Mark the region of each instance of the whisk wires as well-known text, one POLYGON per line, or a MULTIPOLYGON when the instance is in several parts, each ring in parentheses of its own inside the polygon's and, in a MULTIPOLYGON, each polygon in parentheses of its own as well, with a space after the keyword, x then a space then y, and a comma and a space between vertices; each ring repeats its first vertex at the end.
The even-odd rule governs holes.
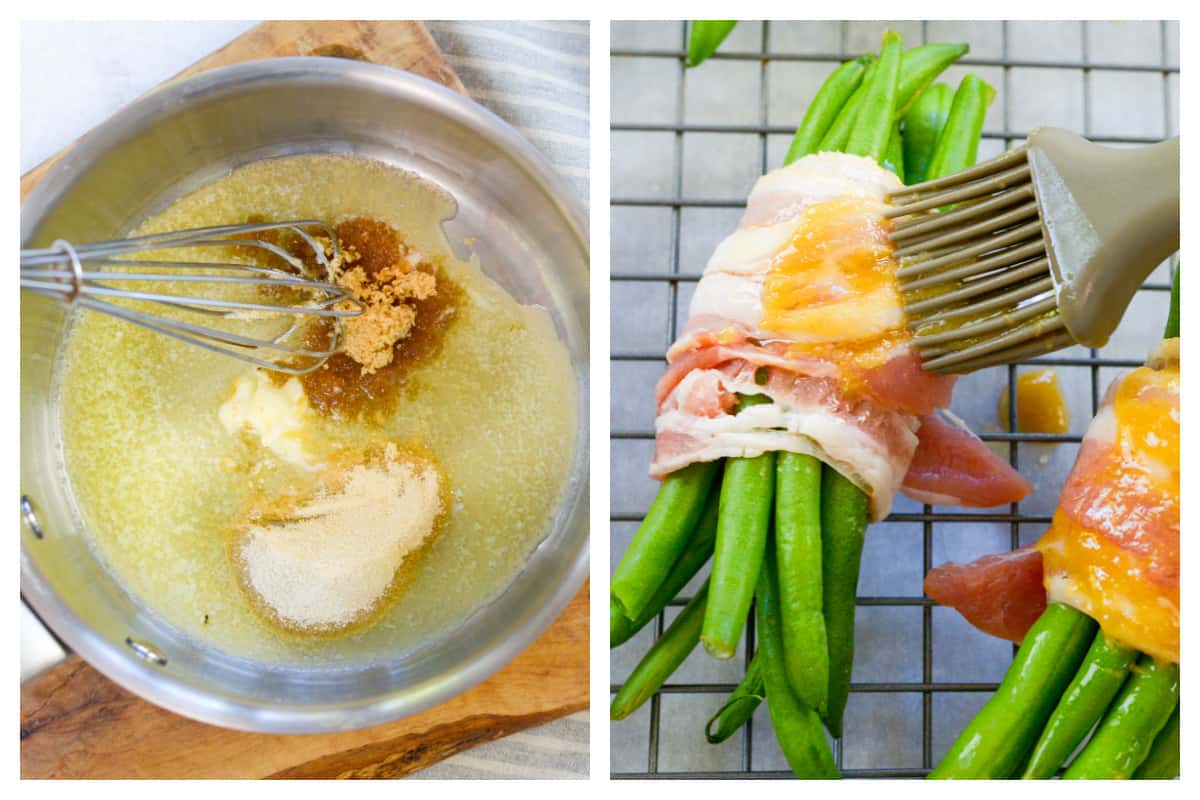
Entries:
POLYGON ((74 307, 101 312, 162 334, 278 372, 296 375, 312 372, 339 350, 344 339, 343 320, 360 314, 363 307, 333 280, 341 255, 334 230, 319 219, 217 226, 78 245, 60 239, 47 247, 21 251, 21 289, 63 301, 74 307), (210 261, 168 257, 175 251, 197 248, 219 248, 222 259, 210 261), (324 342, 298 341, 315 319, 326 321, 324 342), (278 330, 265 332, 254 330, 266 322, 275 322, 278 330), (240 255, 247 263, 231 260, 240 255), (284 247, 285 236, 293 247, 284 247))

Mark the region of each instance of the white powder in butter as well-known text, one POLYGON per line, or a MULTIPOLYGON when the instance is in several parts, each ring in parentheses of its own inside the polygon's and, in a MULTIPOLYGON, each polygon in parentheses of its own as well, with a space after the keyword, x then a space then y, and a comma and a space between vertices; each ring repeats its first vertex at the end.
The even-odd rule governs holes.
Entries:
POLYGON ((279 519, 257 519, 240 539, 238 557, 246 586, 290 629, 332 631, 351 626, 371 611, 390 588, 402 563, 430 537, 442 508, 439 477, 434 466, 398 459, 396 446, 388 444, 382 464, 354 466, 344 473, 344 483, 335 491, 323 491, 279 519))

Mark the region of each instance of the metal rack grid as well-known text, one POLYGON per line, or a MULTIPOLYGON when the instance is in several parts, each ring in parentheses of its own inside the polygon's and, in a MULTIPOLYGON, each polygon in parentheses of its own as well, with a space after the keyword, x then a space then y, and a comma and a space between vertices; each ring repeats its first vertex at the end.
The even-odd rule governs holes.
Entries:
MULTIPOLYGON (((684 208, 742 208, 745 198, 688 197, 683 194, 683 144, 685 133, 756 134, 759 140, 760 175, 774 166, 768 162, 768 136, 792 134, 795 127, 769 124, 768 64, 786 61, 840 61, 857 54, 847 51, 847 23, 841 23, 841 52, 797 53, 771 50, 770 22, 763 22, 758 52, 723 48, 712 59, 759 62, 759 124, 698 124, 685 122, 686 27, 676 21, 680 36, 678 49, 611 49, 612 60, 631 58, 677 61, 680 77, 674 123, 624 122, 611 124, 611 130, 673 133, 673 191, 669 197, 613 196, 609 206, 671 209, 670 270, 611 273, 610 284, 629 282, 667 286, 667 328, 662 351, 650 352, 613 350, 610 362, 661 363, 666 346, 676 338, 681 284, 698 281, 699 276, 680 271, 681 221, 684 208)), ((995 67, 1003 70, 1003 84, 998 86, 1003 118, 1002 130, 984 130, 984 138, 1005 149, 1024 139, 1027 132, 1010 129, 1011 74, 1014 67, 1082 71, 1084 134, 1096 140, 1128 145, 1156 140, 1160 137, 1131 135, 1109 136, 1091 133, 1090 84, 1095 74, 1110 71, 1149 73, 1162 75, 1163 134, 1173 133, 1179 68, 1169 55, 1170 23, 1160 23, 1161 58, 1156 63, 1089 60, 1087 23, 1080 22, 1080 61, 1009 59, 1011 23, 1001 23, 1001 58, 964 57, 958 64, 969 67, 995 67)), ((859 596, 859 607, 916 607, 922 609, 920 681, 852 682, 850 696, 875 693, 914 693, 922 696, 920 766, 844 768, 846 738, 833 741, 835 759, 845 777, 922 777, 934 766, 933 734, 935 697, 972 692, 985 699, 998 685, 994 682, 955 682, 934 680, 933 601, 924 596, 859 596)), ((613 778, 790 778, 789 770, 753 768, 754 736, 773 736, 772 731, 759 732, 753 719, 742 731, 739 769, 726 771, 662 771, 659 764, 663 696, 679 694, 727 695, 736 685, 729 682, 669 682, 650 700, 647 770, 629 770, 613 765, 613 778)), ((922 576, 933 566, 934 524, 997 523, 1009 525, 1009 546, 1015 550, 1022 542, 1022 525, 1047 525, 1050 515, 1025 513, 1018 502, 1006 510, 945 512, 926 505, 912 512, 894 512, 885 522, 916 523, 922 527, 922 576)), ((1088 376, 1091 417, 1100 403, 1103 369, 1138 367, 1140 360, 1077 347, 1022 364, 1084 369, 1088 376)), ((1062 435, 1016 433, 1015 380, 1018 366, 997 367, 1007 382, 1009 409, 1006 430, 980 433, 983 440, 1007 444, 1012 465, 1018 466, 1020 445, 1066 444, 1072 460, 1083 431, 1062 435)), ((653 440, 653 429, 624 427, 614 418, 611 435, 612 446, 623 440, 653 440)), ((1162 297, 1170 288, 1161 267, 1142 288, 1162 297)), ((617 511, 610 513, 610 523, 638 523, 642 514, 617 511)), ((754 648, 754 619, 747 624, 744 666, 748 664, 754 648)), ((666 625, 666 611, 652 624, 657 638, 666 625)), ((924 42, 929 42, 928 22, 920 24, 924 42)), ((623 389, 614 375, 613 396, 623 389)), ((613 109, 625 100, 614 92, 613 109)), ((687 601, 681 597, 671 604, 676 609, 687 601)), ((614 694, 621 686, 615 681, 609 688, 614 694)), ((637 724, 630 719, 615 725, 637 724)), ((613 237, 622 235, 614 226, 613 237)))

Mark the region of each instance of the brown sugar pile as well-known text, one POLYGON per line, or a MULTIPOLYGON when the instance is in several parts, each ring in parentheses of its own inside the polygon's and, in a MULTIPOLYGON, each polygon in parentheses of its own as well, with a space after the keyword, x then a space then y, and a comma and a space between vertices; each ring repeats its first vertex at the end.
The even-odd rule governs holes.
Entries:
POLYGON ((366 218, 356 218, 337 225, 338 240, 343 243, 335 280, 365 307, 362 315, 345 320, 345 353, 361 366, 361 373, 367 376, 392 363, 396 344, 409 336, 416 324, 417 310, 414 302, 428 299, 437 293, 437 282, 432 265, 418 252, 397 236, 394 230, 382 222, 366 218))
MULTIPOLYGON (((445 271, 437 258, 430 258, 409 244, 396 228, 379 219, 361 216, 342 220, 333 226, 340 253, 333 259, 333 243, 316 231, 308 231, 331 258, 329 278, 344 287, 363 307, 363 314, 343 321, 340 350, 317 369, 298 377, 311 406, 323 415, 335 418, 385 412, 412 370, 436 356, 448 330, 465 302, 464 292, 445 271)), ((311 245, 297 236, 271 239, 315 271, 318 267, 311 245)), ((324 321, 306 327, 302 345, 316 350, 328 348, 334 327, 324 321)), ((289 377, 284 373, 272 373, 272 380, 282 385, 289 377)), ((296 296, 288 302, 302 302, 309 298, 296 296)))

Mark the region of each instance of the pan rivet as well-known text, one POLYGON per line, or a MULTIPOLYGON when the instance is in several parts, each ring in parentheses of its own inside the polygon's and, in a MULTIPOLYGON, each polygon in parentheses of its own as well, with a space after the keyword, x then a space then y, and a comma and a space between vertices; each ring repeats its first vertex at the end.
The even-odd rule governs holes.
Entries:
POLYGON ((20 501, 22 518, 26 526, 33 535, 38 539, 43 539, 44 535, 43 530, 35 512, 31 501, 26 495, 22 495, 20 501))
POLYGON ((125 642, 137 656, 146 661, 160 667, 167 665, 167 659, 162 655, 154 647, 143 641, 132 637, 127 637, 125 642))

